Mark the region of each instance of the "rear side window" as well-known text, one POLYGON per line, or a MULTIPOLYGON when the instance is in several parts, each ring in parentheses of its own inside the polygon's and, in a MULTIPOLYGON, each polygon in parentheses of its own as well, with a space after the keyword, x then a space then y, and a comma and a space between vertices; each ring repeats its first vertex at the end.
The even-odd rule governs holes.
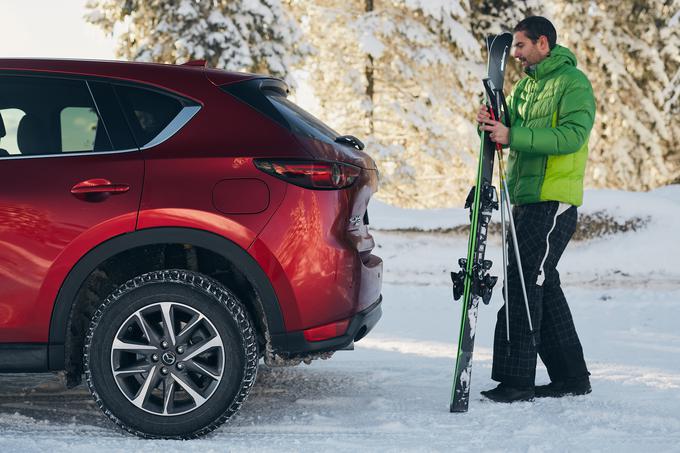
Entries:
POLYGON ((138 87, 117 85, 115 88, 129 122, 138 145, 142 147, 146 145, 159 135, 177 116, 183 108, 183 103, 178 98, 152 90, 138 87))
POLYGON ((62 143, 62 152, 75 152, 85 150, 94 150, 95 141, 99 119, 95 109, 87 107, 65 107, 60 114, 60 120, 62 143))
POLYGON ((10 155, 19 155, 20 153, 17 142, 17 131, 19 123, 25 114, 25 112, 19 109, 14 108, 0 109, 0 157, 10 155))
POLYGON ((104 119, 107 131, 110 139, 113 143, 114 149, 124 151, 136 149, 137 145, 131 133, 130 128, 121 108, 120 104, 113 87, 109 82, 102 81, 89 80, 88 85, 96 101, 98 112, 104 119))
POLYGON ((28 156, 80 152, 112 151, 112 145, 105 127, 101 119, 86 82, 81 80, 31 76, 0 76, 0 113, 5 130, 0 139, 0 148, 6 149, 1 155, 28 156))

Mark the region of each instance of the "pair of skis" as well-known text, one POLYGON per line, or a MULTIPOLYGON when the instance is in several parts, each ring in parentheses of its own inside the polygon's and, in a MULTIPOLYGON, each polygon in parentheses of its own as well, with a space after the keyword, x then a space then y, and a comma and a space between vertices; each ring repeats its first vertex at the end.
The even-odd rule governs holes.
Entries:
MULTIPOLYGON (((467 257, 459 259, 460 271, 452 274, 454 300, 458 300, 462 295, 462 312, 456 366, 450 404, 450 412, 466 412, 468 408, 471 377, 471 369, 479 300, 486 304, 490 301, 493 288, 498 278, 488 274, 492 264, 485 256, 488 227, 494 209, 498 209, 499 205, 496 189, 492 184, 494 154, 498 152, 501 189, 501 215, 503 243, 504 274, 507 270, 505 212, 508 212, 515 254, 518 263, 520 276, 528 314, 528 305, 507 188, 505 182, 501 145, 493 142, 488 134, 483 131, 481 135, 481 141, 476 183, 468 195, 465 206, 470 209, 471 226, 468 244, 467 257)), ((513 38, 509 32, 487 38, 488 61, 487 66, 487 77, 483 81, 491 118, 500 120, 507 111, 503 94, 504 77, 506 61, 513 38)), ((508 312, 507 275, 505 275, 506 322, 508 312)), ((509 332, 506 345, 509 354, 509 332)), ((531 330, 531 318, 528 316, 531 330)))

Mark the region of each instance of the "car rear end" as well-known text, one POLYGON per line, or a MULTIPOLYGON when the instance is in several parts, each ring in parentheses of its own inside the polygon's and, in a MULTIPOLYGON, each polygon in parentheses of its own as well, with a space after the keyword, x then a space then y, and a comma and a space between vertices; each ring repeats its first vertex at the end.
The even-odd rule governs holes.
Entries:
POLYGON ((285 196, 280 206, 249 250, 269 275, 276 290, 285 324, 285 332, 271 333, 271 344, 276 354, 292 357, 347 348, 367 334, 377 322, 381 314, 382 260, 372 253, 375 243, 369 231, 368 205, 372 196, 378 189, 378 172, 374 161, 363 150, 363 144, 353 136, 342 136, 287 99, 287 87, 276 79, 257 78, 221 87, 223 91, 252 107, 288 131, 303 153, 288 158, 277 156, 256 158, 253 163, 261 171, 263 180, 274 190, 285 190, 285 196), (269 254, 273 255, 275 265, 271 264, 269 254))

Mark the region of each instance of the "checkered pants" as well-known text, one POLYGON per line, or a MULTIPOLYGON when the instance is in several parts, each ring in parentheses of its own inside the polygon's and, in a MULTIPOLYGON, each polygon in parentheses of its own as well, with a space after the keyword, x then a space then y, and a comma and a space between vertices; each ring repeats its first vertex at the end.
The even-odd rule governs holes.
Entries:
POLYGON ((576 207, 550 201, 513 207, 513 213, 532 322, 538 347, 533 347, 527 316, 512 240, 508 233, 508 284, 510 335, 509 346, 507 340, 505 306, 498 311, 494 342, 492 379, 514 386, 534 386, 537 352, 546 366, 552 381, 559 381, 569 377, 580 377, 588 374, 581 346, 567 302, 561 288, 557 264, 575 230, 577 218, 576 207))

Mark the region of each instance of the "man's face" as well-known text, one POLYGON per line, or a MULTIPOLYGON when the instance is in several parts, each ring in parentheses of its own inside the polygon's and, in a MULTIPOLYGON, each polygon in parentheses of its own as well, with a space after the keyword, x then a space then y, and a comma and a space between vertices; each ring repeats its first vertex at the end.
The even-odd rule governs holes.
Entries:
POLYGON ((542 61, 549 53, 549 47, 547 37, 541 35, 535 44, 527 37, 524 31, 519 31, 514 34, 513 49, 512 56, 516 58, 525 69, 542 61))

